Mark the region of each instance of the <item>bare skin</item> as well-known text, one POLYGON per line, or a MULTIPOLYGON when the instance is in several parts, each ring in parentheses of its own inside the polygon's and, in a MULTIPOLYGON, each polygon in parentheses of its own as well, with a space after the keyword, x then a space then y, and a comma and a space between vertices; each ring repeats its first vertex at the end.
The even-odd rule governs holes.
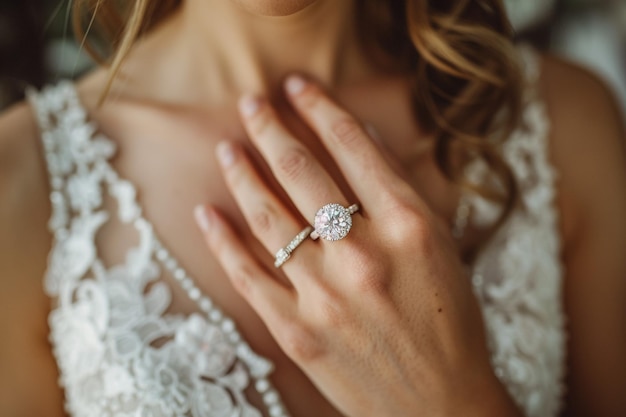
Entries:
MULTIPOLYGON (((340 415, 273 341, 256 314, 234 290, 216 260, 207 257, 205 245, 191 214, 197 203, 210 202, 229 214, 238 230, 268 264, 272 261, 251 235, 223 181, 213 155, 215 145, 225 137, 247 141, 234 104, 242 92, 267 93, 285 121, 331 172, 338 172, 324 151, 286 105, 278 84, 291 71, 305 71, 330 88, 337 100, 359 119, 374 125, 392 155, 411 173, 412 184, 433 211, 450 220, 456 204, 456 192, 440 177, 426 152, 408 156, 406 151, 418 142, 424 150, 430 145, 410 116, 405 78, 380 75, 359 53, 351 36, 343 36, 350 10, 324 9, 337 2, 323 2, 269 26, 264 18, 257 24, 225 2, 189 1, 187 9, 150 35, 130 56, 124 71, 125 81, 118 82, 109 101, 99 110, 95 105, 106 75, 99 69, 79 83, 81 99, 105 134, 118 143, 119 151, 113 162, 121 176, 131 180, 140 191, 139 201, 161 237, 209 295, 236 319, 251 344, 278 364, 274 379, 294 416, 340 415), (322 34, 348 40, 341 42, 313 42, 322 34), (229 39, 228 50, 221 49, 218 39, 229 39), (298 43, 287 40, 297 27, 298 43)), ((543 63, 541 86, 552 120, 551 145, 554 163, 561 173, 558 204, 566 270, 564 294, 569 322, 569 407, 581 416, 626 415, 626 404, 619 387, 626 386, 625 333, 626 263, 622 252, 626 244, 626 191, 623 126, 611 97, 599 82, 583 71, 549 57, 543 63)), ((51 239, 45 225, 50 213, 47 178, 35 123, 30 109, 23 103, 0 116, 0 330, 5 341, 0 347, 0 415, 63 415, 62 393, 57 384, 58 373, 47 342, 46 316, 51 305, 40 286, 51 239)), ((133 237, 113 223, 97 235, 101 256, 110 263, 121 258, 133 237)), ((191 312, 195 307, 173 283, 172 312, 191 312)), ((471 233, 461 246, 471 246, 473 239, 471 233)))

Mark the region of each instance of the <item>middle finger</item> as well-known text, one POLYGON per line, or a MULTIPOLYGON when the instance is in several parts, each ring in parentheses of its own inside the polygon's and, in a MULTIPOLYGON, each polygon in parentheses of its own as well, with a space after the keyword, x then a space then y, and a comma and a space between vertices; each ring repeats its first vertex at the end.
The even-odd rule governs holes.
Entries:
POLYGON ((287 129, 279 120, 275 112, 266 101, 256 97, 246 96, 240 101, 240 108, 246 130, 252 141, 269 165, 274 175, 282 187, 290 197, 295 205, 306 219, 311 220, 321 206, 330 203, 336 203, 347 206, 346 198, 327 172, 304 145, 293 137, 287 129))

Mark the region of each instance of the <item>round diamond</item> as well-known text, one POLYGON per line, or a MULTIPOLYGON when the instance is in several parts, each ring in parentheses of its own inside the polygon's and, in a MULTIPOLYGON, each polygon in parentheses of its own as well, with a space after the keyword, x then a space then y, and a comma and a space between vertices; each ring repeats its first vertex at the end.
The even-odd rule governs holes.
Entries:
POLYGON ((316 215, 314 224, 315 230, 321 238, 332 241, 343 239, 347 235, 351 228, 352 224, 352 220, 350 212, 348 209, 338 204, 327 204, 319 210, 316 215))

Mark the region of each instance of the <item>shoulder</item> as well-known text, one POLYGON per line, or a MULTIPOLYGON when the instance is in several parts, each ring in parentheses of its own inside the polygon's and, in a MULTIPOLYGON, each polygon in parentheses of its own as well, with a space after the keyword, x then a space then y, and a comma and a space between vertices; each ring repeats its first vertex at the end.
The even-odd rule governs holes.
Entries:
POLYGON ((605 216, 601 212, 603 208, 613 207, 613 213, 618 213, 618 207, 626 211, 626 148, 625 127, 617 101, 606 84, 598 77, 585 69, 554 56, 544 56, 542 60, 539 88, 546 105, 551 124, 551 154, 553 162, 559 173, 559 188, 566 242, 572 240, 584 223, 594 217, 605 216))
POLYGON ((47 179, 43 157, 39 143, 39 132, 32 109, 26 102, 21 102, 0 114, 0 203, 2 210, 3 222, 9 216, 20 213, 23 205, 29 203, 29 199, 38 198, 30 191, 44 191, 47 179))
POLYGON ((0 190, 6 191, 7 181, 18 181, 26 176, 28 169, 28 163, 32 163, 37 149, 35 145, 38 137, 38 130, 33 113, 29 105, 24 101, 0 113, 0 172, 4 185, 0 190))
MULTIPOLYGON (((548 95, 546 99, 553 99, 584 98, 597 100, 594 104, 603 104, 612 107, 613 112, 618 112, 618 107, 614 97, 610 89, 602 79, 592 72, 582 67, 567 60, 551 54, 546 54, 541 56, 541 76, 540 78, 541 86, 548 95)), ((575 103, 580 105, 585 103, 575 103)))
POLYGON ((552 57, 545 57, 543 61, 540 85, 551 121, 550 147, 552 160, 558 172, 558 201, 563 239, 562 249, 566 276, 563 287, 565 312, 568 318, 568 408, 581 415, 625 415, 626 405, 622 387, 626 385, 626 359, 623 354, 626 347, 626 318, 623 313, 623 307, 626 302, 626 261, 623 254, 626 243, 626 160, 624 123, 617 102, 605 84, 586 70, 552 57))
POLYGON ((566 142, 568 146, 601 147, 612 146, 624 151, 625 126, 617 100, 606 83, 593 73, 579 66, 553 56, 547 55, 542 58, 539 87, 547 106, 552 125, 552 136, 557 141, 556 146, 558 151, 559 146, 566 142))
MULTIPOLYGON (((56 378, 54 365, 51 361, 47 339, 46 319, 49 308, 49 301, 43 290, 42 280, 46 269, 46 261, 52 242, 52 237, 46 226, 50 212, 47 173, 41 150, 38 129, 33 112, 27 103, 21 103, 0 114, 0 327, 3 339, 0 353, 0 389, 0 415, 11 415, 28 410, 33 411, 42 408, 37 405, 27 405, 27 394, 33 390, 35 380, 32 376, 37 376, 36 384, 53 384, 56 378)), ((57 390, 48 390, 43 396, 49 404, 51 399, 60 404, 57 390)))
POLYGON ((39 132, 31 107, 23 101, 0 114, 0 231, 0 267, 4 279, 9 271, 20 271, 20 276, 27 269, 37 266, 41 267, 41 263, 34 262, 28 263, 25 258, 26 253, 34 257, 45 252, 51 239, 45 226, 50 212, 47 174, 39 140, 39 132))
POLYGON ((553 121, 553 134, 558 135, 565 133, 573 134, 573 139, 582 138, 584 134, 591 133, 605 137, 612 142, 624 140, 624 124, 619 106, 615 97, 606 83, 593 73, 579 66, 554 56, 544 55, 541 61, 541 73, 539 85, 553 121))

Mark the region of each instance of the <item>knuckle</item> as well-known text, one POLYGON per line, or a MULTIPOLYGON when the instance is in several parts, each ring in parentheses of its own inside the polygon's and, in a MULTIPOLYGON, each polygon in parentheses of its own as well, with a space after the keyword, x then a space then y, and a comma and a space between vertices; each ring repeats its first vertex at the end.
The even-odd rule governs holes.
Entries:
POLYGON ((233 286, 237 291, 240 294, 247 299, 250 297, 252 290, 252 282, 254 275, 252 268, 248 265, 242 264, 233 269, 229 275, 233 286))
POLYGON ((296 180, 305 172, 309 170, 311 163, 311 159, 307 151, 299 147, 295 147, 288 150, 278 159, 277 164, 278 170, 280 174, 289 180, 296 180))
POLYGON ((365 247, 357 243, 353 243, 348 249, 349 253, 346 254, 346 259, 351 259, 350 276, 348 277, 351 286, 356 293, 367 296, 379 296, 387 293, 389 283, 386 272, 386 266, 384 262, 372 256, 372 251, 365 247))
POLYGON ((358 273, 354 274, 352 280, 352 285, 356 293, 365 296, 381 296, 386 294, 388 289, 388 280, 384 272, 384 265, 374 262, 370 258, 355 269, 358 273))
POLYGON ((267 233, 275 229, 275 225, 277 224, 277 215, 275 207, 268 204, 260 204, 250 216, 250 226, 253 233, 256 237, 261 237, 266 236, 267 233))
POLYGON ((334 141, 343 146, 350 146, 359 141, 362 137, 363 131, 358 122, 352 118, 348 117, 344 117, 332 125, 331 130, 331 134, 334 141))
POLYGON ((406 223, 405 231, 411 240, 415 240, 420 242, 425 239, 429 239, 431 232, 431 226, 428 219, 420 213, 413 210, 406 213, 405 219, 406 223))
POLYGON ((335 292, 326 290, 318 303, 319 320, 321 321, 321 325, 325 328, 331 328, 335 329, 343 327, 350 320, 351 314, 345 300, 337 296, 335 292))
POLYGON ((433 240, 434 242, 434 232, 432 226, 427 219, 414 213, 410 216, 406 216, 404 226, 396 228, 396 242, 400 247, 409 248, 413 248, 423 255, 430 255, 434 249, 433 240))
POLYGON ((380 274, 374 270, 370 269, 370 270, 357 276, 354 281, 355 291, 359 294, 366 296, 376 297, 384 296, 388 294, 389 283, 385 276, 380 274))
POLYGON ((320 308, 321 320, 324 325, 335 329, 343 328, 348 321, 348 317, 345 312, 345 308, 337 303, 328 302, 320 303, 320 308))
POLYGON ((428 225, 428 221, 421 211, 411 202, 406 199, 391 199, 387 201, 394 201, 389 206, 386 216, 389 220, 386 224, 386 229, 395 240, 400 240, 401 243, 412 241, 419 240, 423 233, 427 232, 428 225))
POLYGON ((405 225, 404 229, 409 233, 416 233, 421 231, 425 226, 425 220, 410 204, 403 202, 398 205, 397 208, 398 215, 402 220, 404 225, 405 225))
POLYGON ((322 343, 312 330, 300 323, 290 322, 280 331, 279 337, 281 346, 286 354, 295 361, 301 363, 314 361, 323 355, 322 343))

